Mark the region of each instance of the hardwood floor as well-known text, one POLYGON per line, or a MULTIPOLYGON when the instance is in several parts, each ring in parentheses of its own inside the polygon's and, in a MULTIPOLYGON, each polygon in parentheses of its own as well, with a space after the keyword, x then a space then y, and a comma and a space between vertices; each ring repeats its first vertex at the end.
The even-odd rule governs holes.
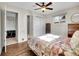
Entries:
POLYGON ((13 38, 6 38, 6 43, 7 45, 16 44, 17 42, 17 41, 16 37, 11 37, 13 38))
POLYGON ((22 42, 24 43, 18 43, 10 45, 7 46, 7 50, 5 54, 4 49, 3 49, 1 56, 36 56, 29 48, 27 45, 27 42, 22 42))

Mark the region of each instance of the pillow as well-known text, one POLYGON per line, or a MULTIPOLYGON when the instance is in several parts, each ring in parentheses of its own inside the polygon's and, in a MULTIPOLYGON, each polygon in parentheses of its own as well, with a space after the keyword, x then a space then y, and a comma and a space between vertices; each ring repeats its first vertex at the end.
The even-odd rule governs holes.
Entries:
POLYGON ((39 36, 38 38, 45 41, 50 42, 60 37, 61 36, 50 34, 45 34, 47 35, 39 36))
POLYGON ((71 39, 70 43, 72 46, 72 48, 75 48, 79 43, 79 31, 76 31, 73 35, 71 39))

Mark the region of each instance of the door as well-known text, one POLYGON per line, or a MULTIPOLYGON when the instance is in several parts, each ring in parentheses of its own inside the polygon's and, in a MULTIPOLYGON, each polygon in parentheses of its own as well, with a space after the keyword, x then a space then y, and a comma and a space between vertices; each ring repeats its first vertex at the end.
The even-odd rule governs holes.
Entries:
POLYGON ((30 17, 31 16, 27 15, 27 34, 29 37, 30 33, 30 17))
POLYGON ((51 33, 51 24, 50 23, 46 23, 46 33, 51 33))
POLYGON ((34 37, 35 37, 39 36, 44 35, 45 31, 44 33, 45 30, 43 29, 45 28, 44 25, 44 19, 36 16, 34 16, 33 21, 33 33, 34 37))
POLYGON ((8 10, 6 13, 6 45, 10 45, 13 44, 18 43, 18 39, 16 38, 19 37, 15 35, 18 34, 17 31, 18 27, 17 29, 17 23, 18 25, 17 21, 18 19, 17 18, 18 14, 16 12, 10 11, 8 10))
POLYGON ((5 53, 6 51, 6 29, 5 31, 6 25, 6 10, 5 9, 1 11, 1 16, 2 14, 1 19, 1 46, 5 48, 5 53))

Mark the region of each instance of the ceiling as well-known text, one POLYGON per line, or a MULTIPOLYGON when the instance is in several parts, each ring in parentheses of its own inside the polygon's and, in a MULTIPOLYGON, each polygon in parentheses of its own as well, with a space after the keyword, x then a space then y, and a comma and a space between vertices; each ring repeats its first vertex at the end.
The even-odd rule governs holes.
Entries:
MULTIPOLYGON (((74 7, 79 5, 79 2, 53 2, 53 4, 48 7, 51 7, 54 9, 52 11, 48 10, 47 10, 44 12, 43 12, 40 10, 33 10, 35 9, 39 7, 40 6, 35 5, 35 2, 5 2, 6 4, 14 6, 25 9, 30 10, 34 12, 40 13, 43 14, 50 14, 60 11, 70 8, 74 7)), ((40 2, 39 1, 39 3, 40 3, 40 2)), ((47 2, 46 1, 46 3, 47 3, 47 2)))

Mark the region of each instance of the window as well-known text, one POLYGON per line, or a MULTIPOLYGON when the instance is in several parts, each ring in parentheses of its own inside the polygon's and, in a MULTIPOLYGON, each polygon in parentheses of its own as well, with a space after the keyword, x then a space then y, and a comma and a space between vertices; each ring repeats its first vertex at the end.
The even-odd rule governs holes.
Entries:
POLYGON ((58 23, 65 22, 65 16, 55 16, 53 19, 54 24, 55 23, 58 23))

